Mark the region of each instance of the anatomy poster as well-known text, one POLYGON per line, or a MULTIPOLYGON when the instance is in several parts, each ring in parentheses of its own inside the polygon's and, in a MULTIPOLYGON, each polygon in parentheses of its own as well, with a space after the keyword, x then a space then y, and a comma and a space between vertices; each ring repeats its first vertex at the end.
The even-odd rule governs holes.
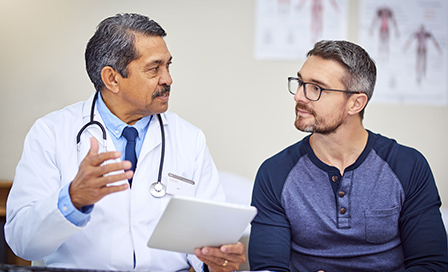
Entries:
POLYGON ((256 5, 255 58, 260 59, 295 60, 304 59, 306 54, 313 46, 315 42, 324 39, 346 39, 347 25, 347 0, 257 0, 256 5))
POLYGON ((446 105, 447 101, 448 25, 448 0, 362 0, 360 7, 360 43, 369 53, 376 63, 378 71, 377 82, 372 102, 389 103, 446 105))

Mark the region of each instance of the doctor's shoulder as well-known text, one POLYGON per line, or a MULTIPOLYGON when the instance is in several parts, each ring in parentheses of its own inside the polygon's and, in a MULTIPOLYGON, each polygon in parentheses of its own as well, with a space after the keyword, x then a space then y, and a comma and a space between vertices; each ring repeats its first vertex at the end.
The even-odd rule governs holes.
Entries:
POLYGON ((168 125, 168 129, 172 131, 176 134, 175 136, 184 138, 182 140, 196 141, 199 139, 205 141, 205 136, 201 129, 184 119, 174 112, 166 111, 163 115, 165 116, 168 125))
POLYGON ((80 125, 83 119, 83 102, 80 102, 67 106, 63 108, 49 113, 39 118, 35 121, 28 134, 38 133, 51 134, 58 134, 62 132, 71 133, 78 130, 80 125))

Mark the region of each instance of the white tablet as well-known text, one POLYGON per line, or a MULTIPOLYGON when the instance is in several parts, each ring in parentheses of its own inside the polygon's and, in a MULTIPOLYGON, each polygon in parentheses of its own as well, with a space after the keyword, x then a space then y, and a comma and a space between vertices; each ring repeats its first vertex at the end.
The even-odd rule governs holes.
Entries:
POLYGON ((257 212, 255 207, 243 205, 219 202, 182 196, 173 196, 170 201, 148 242, 147 246, 151 248, 194 254, 194 249, 209 246, 218 247, 224 244, 233 244, 239 241, 248 225, 255 216, 257 212))

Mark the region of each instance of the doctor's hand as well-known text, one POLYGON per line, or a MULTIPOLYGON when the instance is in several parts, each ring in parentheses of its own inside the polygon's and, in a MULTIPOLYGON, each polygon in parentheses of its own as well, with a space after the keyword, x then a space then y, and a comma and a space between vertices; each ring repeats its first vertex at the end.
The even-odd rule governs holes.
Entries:
POLYGON ((211 272, 226 271, 233 271, 238 269, 240 265, 246 261, 246 255, 245 257, 246 247, 240 242, 230 245, 224 245, 218 248, 214 247, 206 247, 199 249, 195 249, 195 254, 200 260, 206 264, 211 272))
POLYGON ((119 151, 106 152, 98 154, 99 145, 96 139, 93 137, 90 139, 91 147, 88 153, 80 164, 78 172, 71 184, 69 190, 70 197, 73 204, 78 210, 87 205, 91 205, 97 202, 105 196, 109 194, 125 190, 129 187, 128 183, 122 185, 112 186, 106 186, 110 183, 131 178, 133 175, 133 171, 125 171, 131 168, 131 162, 125 161, 114 163, 110 163, 102 165, 102 163, 108 160, 120 158, 121 154, 119 151), (105 176, 107 173, 123 170, 126 172, 110 175, 105 176))

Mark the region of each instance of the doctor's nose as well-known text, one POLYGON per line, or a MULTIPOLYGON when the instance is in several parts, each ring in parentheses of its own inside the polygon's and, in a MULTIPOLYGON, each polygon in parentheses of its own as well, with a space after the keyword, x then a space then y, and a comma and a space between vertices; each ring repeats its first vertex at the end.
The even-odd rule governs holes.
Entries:
POLYGON ((168 69, 166 69, 162 74, 159 79, 159 85, 165 85, 170 86, 173 82, 173 81, 168 69))

